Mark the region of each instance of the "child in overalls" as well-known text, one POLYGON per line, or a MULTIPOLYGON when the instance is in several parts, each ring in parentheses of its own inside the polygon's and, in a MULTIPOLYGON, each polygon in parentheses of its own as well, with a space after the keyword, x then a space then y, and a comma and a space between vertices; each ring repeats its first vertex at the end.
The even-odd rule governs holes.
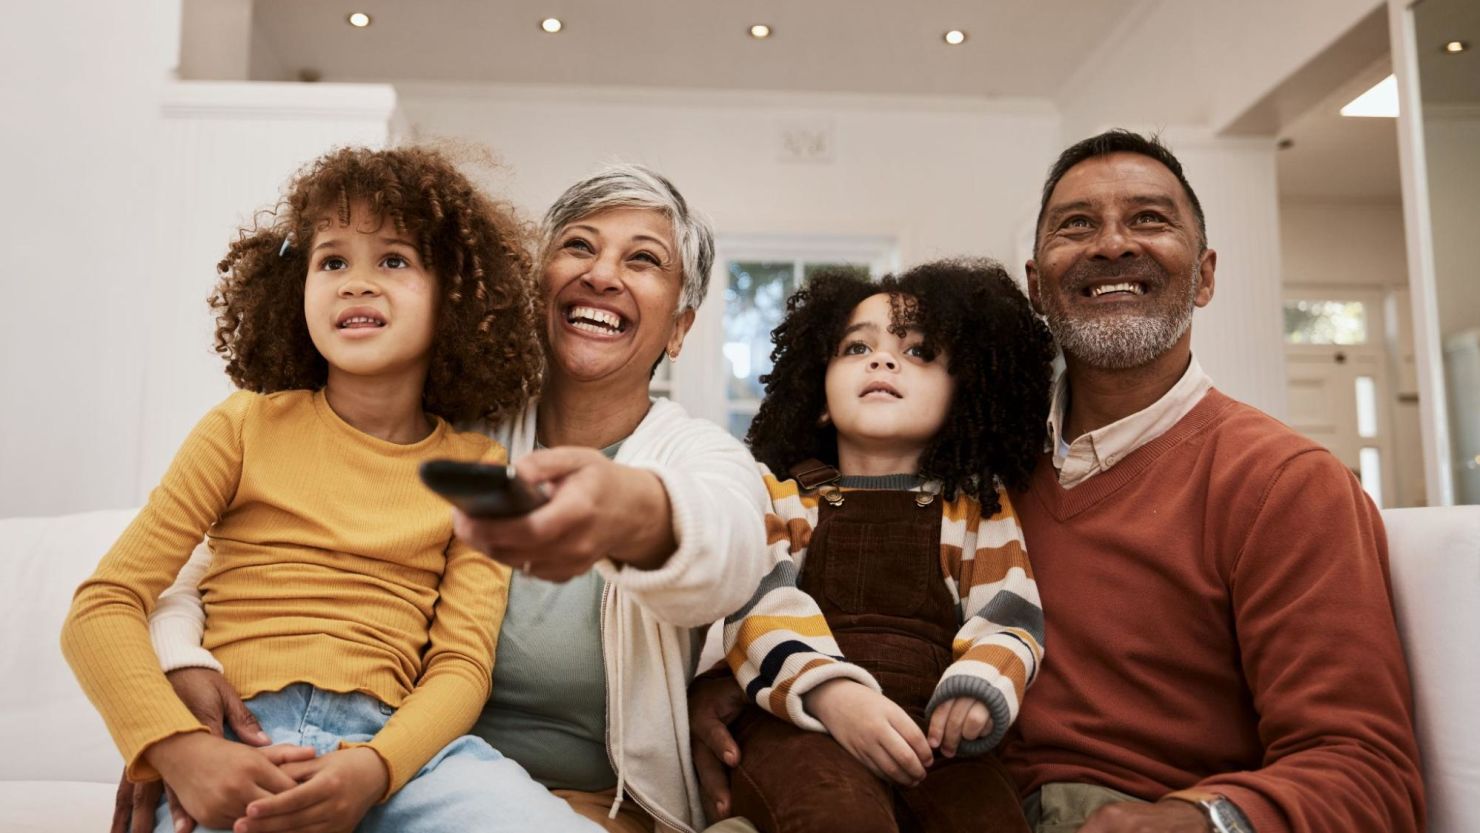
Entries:
POLYGON ((1027 831, 1014 787, 990 751, 1004 736, 1043 660, 1043 611, 1006 489, 1024 487, 1043 440, 1054 348, 1021 292, 998 264, 986 261, 933 262, 876 283, 842 271, 818 275, 789 301, 787 316, 774 333, 774 370, 763 378, 767 393, 746 439, 763 468, 773 505, 767 523, 775 566, 747 605, 724 622, 724 645, 729 665, 753 704, 733 727, 743 754, 733 782, 734 809, 768 833, 816 831, 1027 831))

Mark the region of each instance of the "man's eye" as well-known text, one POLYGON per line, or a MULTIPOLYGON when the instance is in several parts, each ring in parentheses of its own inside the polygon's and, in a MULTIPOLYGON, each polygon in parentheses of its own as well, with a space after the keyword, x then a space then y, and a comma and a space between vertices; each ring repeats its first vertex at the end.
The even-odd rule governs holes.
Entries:
POLYGON ((1075 229, 1087 228, 1090 224, 1088 219, 1084 217, 1071 217, 1064 221, 1062 228, 1075 229))
POLYGON ((1165 218, 1161 215, 1155 212, 1146 211, 1140 213, 1134 218, 1134 222, 1138 224, 1145 223, 1161 223, 1165 222, 1165 218))

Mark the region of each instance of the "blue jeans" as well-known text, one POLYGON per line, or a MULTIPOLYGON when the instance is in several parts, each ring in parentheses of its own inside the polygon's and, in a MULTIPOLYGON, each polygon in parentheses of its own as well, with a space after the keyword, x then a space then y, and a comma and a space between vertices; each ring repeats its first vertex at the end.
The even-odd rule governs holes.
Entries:
MULTIPOLYGON (((362 833, 427 833, 462 830, 554 833, 600 831, 598 826, 578 816, 567 804, 534 780, 517 764, 477 737, 463 736, 446 745, 390 800, 371 809, 356 829, 362 833)), ((395 711, 364 693, 329 693, 305 684, 294 684, 280 691, 258 695, 246 703, 274 744, 284 743, 312 747, 321 755, 338 749, 340 741, 368 742, 395 711)), ((155 833, 173 833, 173 822, 168 808, 163 801, 157 809, 155 833)))

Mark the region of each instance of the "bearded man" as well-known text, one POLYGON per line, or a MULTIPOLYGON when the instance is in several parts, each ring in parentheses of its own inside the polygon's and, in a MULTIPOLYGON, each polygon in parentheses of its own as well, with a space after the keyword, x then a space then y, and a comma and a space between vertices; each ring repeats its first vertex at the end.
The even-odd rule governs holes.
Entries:
MULTIPOLYGON (((1208 245, 1202 208, 1177 159, 1158 141, 1119 129, 1082 141, 1060 155, 1044 187, 1032 260, 1027 263, 1029 296, 1062 347, 1066 368, 1057 384, 1047 425, 1048 443, 1027 494, 1013 499, 1032 557, 1046 618, 1047 658, 998 754, 1019 783, 1028 817, 1039 833, 1419 833, 1425 812, 1407 673, 1390 598, 1385 536, 1379 514, 1354 477, 1333 455, 1270 417, 1217 391, 1191 353, 1192 312, 1213 300, 1217 255, 1208 245)), ((696 743, 734 763, 739 755, 717 719, 726 709, 711 692, 695 689, 691 709, 696 743)), ((714 757, 695 748, 711 807, 727 797, 714 757)))

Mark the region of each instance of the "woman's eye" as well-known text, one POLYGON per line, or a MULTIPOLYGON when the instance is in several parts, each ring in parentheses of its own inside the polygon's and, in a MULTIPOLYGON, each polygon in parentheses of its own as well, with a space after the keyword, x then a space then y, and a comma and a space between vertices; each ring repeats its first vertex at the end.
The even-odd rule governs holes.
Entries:
POLYGON ((646 251, 635 253, 632 258, 649 264, 653 266, 661 267, 661 260, 655 255, 646 251))
POLYGON ((593 251, 592 247, 586 240, 579 238, 571 238, 564 243, 562 248, 576 251, 589 253, 593 251))

